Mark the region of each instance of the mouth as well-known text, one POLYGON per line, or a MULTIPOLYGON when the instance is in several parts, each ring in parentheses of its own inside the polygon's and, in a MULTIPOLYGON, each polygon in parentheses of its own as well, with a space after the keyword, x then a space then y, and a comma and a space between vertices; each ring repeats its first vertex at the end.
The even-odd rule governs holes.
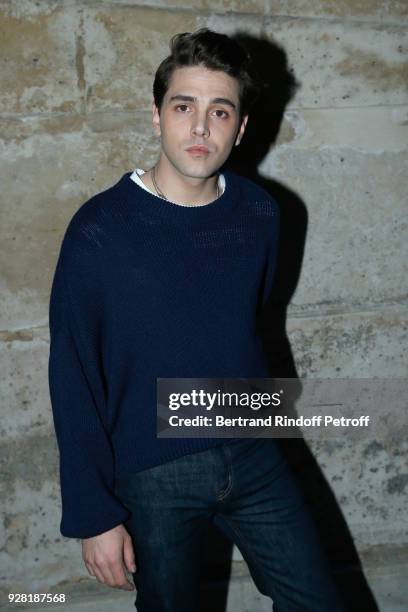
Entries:
POLYGON ((209 154, 210 150, 206 147, 200 146, 192 146, 194 147, 187 148, 186 151, 191 154, 196 155, 200 155, 200 156, 209 154))

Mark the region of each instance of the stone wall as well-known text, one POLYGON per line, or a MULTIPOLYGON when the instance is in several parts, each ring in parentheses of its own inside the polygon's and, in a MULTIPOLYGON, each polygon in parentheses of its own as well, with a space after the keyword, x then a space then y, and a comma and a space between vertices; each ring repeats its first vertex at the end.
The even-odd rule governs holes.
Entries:
MULTIPOLYGON (((80 543, 59 535, 60 508, 57 448, 53 430, 47 382, 49 289, 62 236, 71 215, 87 198, 117 181, 123 173, 137 166, 148 168, 155 162, 158 144, 151 128, 151 86, 156 67, 167 54, 170 35, 204 26, 230 34, 239 29, 282 45, 301 87, 286 108, 277 138, 258 168, 260 174, 300 198, 308 213, 308 229, 300 278, 288 309, 287 330, 299 376, 325 377, 405 377, 407 373, 407 235, 406 196, 408 116, 406 43, 408 12, 407 2, 373 0, 324 2, 317 0, 186 1, 182 6, 173 0, 129 1, 1 0, 0 174, 1 184, 1 303, 2 493, 1 585, 5 592, 57 590, 89 576, 80 561, 80 543)), ((382 546, 407 544, 405 489, 408 481, 401 439, 384 444, 369 438, 354 446, 345 439, 340 444, 315 447, 314 452, 361 555, 382 546)), ((234 560, 242 559, 235 549, 234 560)))

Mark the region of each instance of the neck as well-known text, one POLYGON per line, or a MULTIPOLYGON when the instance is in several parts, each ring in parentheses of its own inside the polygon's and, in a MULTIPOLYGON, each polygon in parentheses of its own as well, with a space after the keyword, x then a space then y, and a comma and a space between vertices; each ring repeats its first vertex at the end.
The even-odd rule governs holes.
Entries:
POLYGON ((161 157, 158 163, 149 171, 143 175, 144 183, 153 191, 173 202, 186 205, 201 205, 209 203, 213 201, 220 195, 217 191, 218 183, 218 174, 216 173, 209 177, 195 177, 183 175, 161 157))

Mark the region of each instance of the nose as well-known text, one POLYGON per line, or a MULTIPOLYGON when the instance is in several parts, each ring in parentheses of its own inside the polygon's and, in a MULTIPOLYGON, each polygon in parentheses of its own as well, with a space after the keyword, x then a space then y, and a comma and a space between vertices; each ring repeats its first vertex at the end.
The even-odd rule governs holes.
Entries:
POLYGON ((199 136, 208 136, 209 130, 207 116, 205 112, 200 112, 202 113, 197 112, 194 117, 193 120, 192 130, 192 134, 199 136))

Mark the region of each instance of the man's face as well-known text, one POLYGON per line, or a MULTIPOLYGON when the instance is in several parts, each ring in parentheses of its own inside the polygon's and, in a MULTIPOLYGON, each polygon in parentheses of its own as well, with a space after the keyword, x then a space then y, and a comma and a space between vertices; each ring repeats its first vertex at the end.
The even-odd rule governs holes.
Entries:
POLYGON ((162 104, 160 116, 154 102, 152 106, 154 130, 157 136, 161 136, 162 158, 180 173, 188 177, 206 178, 218 170, 230 155, 232 147, 240 142, 244 132, 248 116, 239 121, 239 82, 222 71, 213 71, 201 66, 179 68, 174 70, 162 104), (187 148, 200 144, 209 149, 207 153, 188 152, 187 148))

